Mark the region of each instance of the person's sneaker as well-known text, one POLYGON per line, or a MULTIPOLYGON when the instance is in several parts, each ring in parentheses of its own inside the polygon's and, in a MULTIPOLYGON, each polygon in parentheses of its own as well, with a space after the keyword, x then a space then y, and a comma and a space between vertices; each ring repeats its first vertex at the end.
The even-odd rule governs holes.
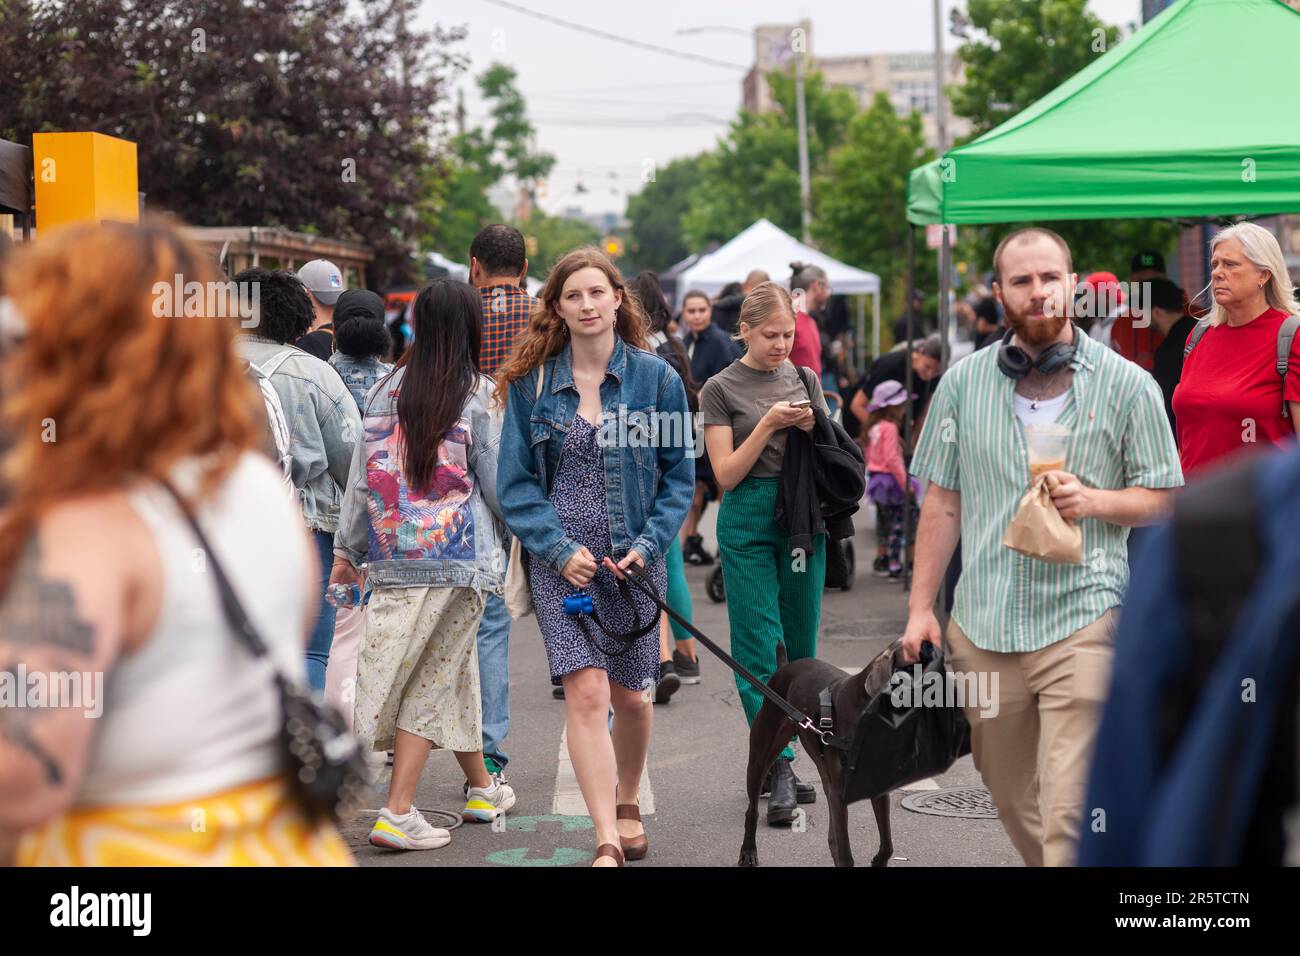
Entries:
MULTIPOLYGON (((484 762, 485 768, 492 779, 497 782, 500 783, 505 781, 503 767, 494 759, 490 757, 485 757, 484 762)), ((463 793, 467 798, 470 785, 467 779, 463 783, 463 793)))
POLYGON ((884 577, 889 575, 889 562, 887 556, 877 556, 873 562, 873 573, 877 576, 884 577))
POLYGON ((655 688, 654 704, 665 704, 669 702, 671 697, 680 687, 682 683, 672 661, 665 661, 660 663, 660 669, 659 678, 655 688))
POLYGON ((563 685, 554 685, 552 689, 552 694, 553 698, 561 700, 565 699, 565 693, 563 685))
POLYGON ((888 571, 888 577, 895 580, 901 578, 902 574, 902 564, 895 562, 890 564, 888 571))
POLYGON ((387 808, 382 808, 369 836, 369 843, 377 847, 399 850, 413 850, 436 849, 450 843, 451 836, 448 830, 432 826, 417 809, 413 807, 406 815, 396 815, 387 808))
POLYGON ((682 685, 698 685, 701 681, 700 670, 698 658, 693 660, 680 651, 675 649, 673 653, 673 663, 682 685))
POLYGON ((462 819, 466 822, 490 822, 513 807, 517 801, 513 789, 499 777, 494 777, 495 788, 490 791, 479 787, 469 787, 466 795, 467 801, 462 813, 462 819))
POLYGON ((703 537, 699 535, 687 536, 683 551, 684 561, 693 565, 703 566, 714 564, 714 558, 705 551, 703 544, 703 537))

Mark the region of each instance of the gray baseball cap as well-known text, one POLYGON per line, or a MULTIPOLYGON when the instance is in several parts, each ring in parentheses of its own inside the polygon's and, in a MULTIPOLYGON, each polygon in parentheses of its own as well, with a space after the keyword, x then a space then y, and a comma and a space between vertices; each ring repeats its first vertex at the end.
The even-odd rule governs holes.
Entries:
POLYGON ((344 284, 341 272, 337 266, 328 260, 316 259, 307 263, 299 269, 297 276, 303 284, 322 305, 333 306, 344 290, 344 284))

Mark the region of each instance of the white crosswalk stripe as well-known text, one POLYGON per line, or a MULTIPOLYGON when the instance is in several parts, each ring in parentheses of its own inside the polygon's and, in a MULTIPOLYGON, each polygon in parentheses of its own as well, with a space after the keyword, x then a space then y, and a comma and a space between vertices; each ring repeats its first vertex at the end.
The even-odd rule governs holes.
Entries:
MULTIPOLYGON (((566 724, 561 734, 552 813, 556 815, 587 816, 588 812, 568 753, 566 724)), ((654 814, 654 799, 647 766, 642 771, 639 787, 639 803, 641 815, 646 816, 654 814)))

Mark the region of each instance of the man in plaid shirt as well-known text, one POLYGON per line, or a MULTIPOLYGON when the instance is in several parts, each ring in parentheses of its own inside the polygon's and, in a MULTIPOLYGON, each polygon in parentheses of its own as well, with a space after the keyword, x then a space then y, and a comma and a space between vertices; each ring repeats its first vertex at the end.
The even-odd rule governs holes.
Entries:
MULTIPOLYGON (((470 245, 470 280, 482 296, 483 320, 479 369, 486 375, 494 375, 507 358, 517 335, 526 328, 535 301, 521 286, 527 275, 528 265, 524 237, 517 229, 504 224, 494 224, 481 229, 470 245)), ((494 785, 504 779, 504 769, 508 761, 501 745, 509 730, 508 643, 511 620, 502 597, 488 594, 477 637, 477 645, 481 693, 484 761, 494 785)))
POLYGON ((536 301, 520 286, 527 276, 527 262, 524 237, 516 228, 496 223, 486 227, 477 234, 470 247, 470 281, 481 292, 483 307, 483 322, 480 364, 482 373, 493 376, 507 358, 516 335, 525 329, 536 301))

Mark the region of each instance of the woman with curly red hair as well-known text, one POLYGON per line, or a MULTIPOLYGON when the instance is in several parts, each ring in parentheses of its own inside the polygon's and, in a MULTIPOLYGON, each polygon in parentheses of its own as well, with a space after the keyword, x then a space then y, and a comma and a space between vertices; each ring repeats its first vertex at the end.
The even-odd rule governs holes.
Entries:
POLYGON ((0 661, 80 688, 73 706, 0 709, 0 830, 19 830, 18 863, 39 865, 349 865, 352 857, 334 827, 315 821, 296 805, 279 770, 280 698, 263 665, 243 648, 223 613, 212 568, 221 567, 279 671, 302 682, 303 651, 316 606, 315 559, 302 520, 277 468, 259 451, 266 425, 262 402, 232 344, 233 320, 211 264, 169 224, 75 226, 56 232, 15 255, 4 277, 7 314, 22 329, 5 350, 3 426, 12 441, 2 476, 11 496, 0 518, 0 661), (171 316, 157 306, 178 281, 218 293, 186 299, 186 316, 171 316), (204 531, 212 552, 200 548, 186 511, 204 531))

